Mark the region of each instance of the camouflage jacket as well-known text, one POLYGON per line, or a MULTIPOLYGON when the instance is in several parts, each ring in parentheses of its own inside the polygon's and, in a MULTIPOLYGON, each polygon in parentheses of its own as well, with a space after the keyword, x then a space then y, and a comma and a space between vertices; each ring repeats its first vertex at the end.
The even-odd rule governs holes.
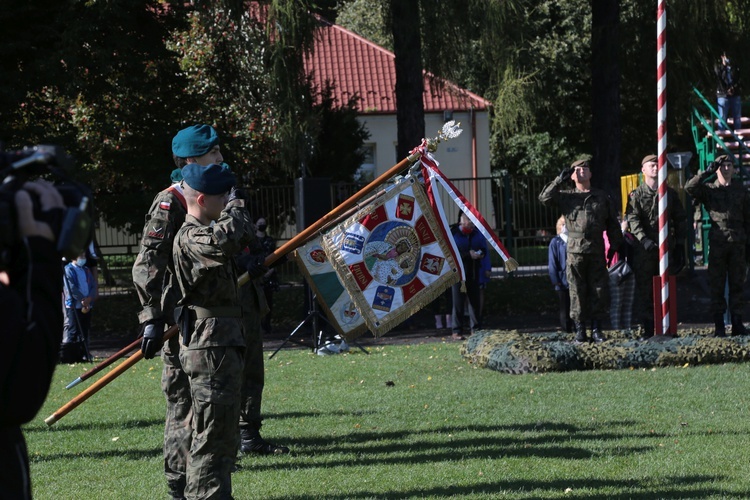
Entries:
MULTIPOLYGON (((651 189, 647 184, 643 183, 631 192, 628 197, 626 211, 626 216, 631 233, 640 241, 647 237, 658 245, 659 241, 658 212, 658 190, 651 189)), ((687 215, 676 191, 671 188, 667 188, 667 209, 670 234, 670 249, 676 244, 683 244, 687 235, 687 215)))
POLYGON ((178 229, 182 226, 187 212, 185 200, 179 184, 175 184, 157 194, 147 214, 142 234, 141 247, 132 270, 133 281, 142 309, 138 314, 140 323, 156 318, 162 317, 171 324, 173 320, 172 312, 179 295, 179 291, 174 282, 174 267, 172 259, 172 246, 178 229))
POLYGON ((735 180, 727 186, 722 186, 718 180, 711 183, 704 182, 711 174, 704 171, 688 180, 685 186, 685 191, 698 201, 702 203, 709 214, 711 221, 709 236, 710 242, 746 243, 750 230, 750 195, 746 189, 739 180, 735 180))
POLYGON ((606 229, 611 247, 617 249, 623 243, 623 238, 619 224, 617 220, 614 204, 604 191, 593 187, 587 192, 575 190, 560 190, 561 181, 559 177, 547 184, 539 196, 540 202, 546 206, 557 206, 565 217, 568 234, 567 252, 571 254, 591 254, 598 253, 604 257, 604 244, 603 233, 606 229))
POLYGON ((244 207, 244 201, 238 199, 230 202, 214 225, 204 225, 193 216, 187 215, 185 222, 178 232, 173 250, 176 277, 182 296, 177 305, 195 310, 219 311, 213 316, 202 318, 192 318, 189 340, 186 344, 188 349, 200 349, 213 346, 244 346, 245 342, 241 324, 239 289, 237 285, 238 273, 234 257, 255 238, 255 230, 248 211, 244 207))

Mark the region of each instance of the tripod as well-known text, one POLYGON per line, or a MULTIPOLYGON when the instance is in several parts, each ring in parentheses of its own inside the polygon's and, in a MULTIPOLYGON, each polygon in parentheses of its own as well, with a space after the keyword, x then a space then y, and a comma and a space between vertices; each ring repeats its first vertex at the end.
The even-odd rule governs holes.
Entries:
MULTIPOLYGON (((310 347, 315 353, 319 349, 324 332, 323 327, 319 325, 321 320, 330 325, 327 319, 319 312, 315 293, 309 285, 305 284, 307 290, 307 294, 309 306, 308 314, 294 329, 279 346, 269 357, 269 359, 273 358, 286 344, 290 342, 305 347, 310 347), (312 346, 308 345, 306 342, 293 338, 308 322, 311 322, 312 328, 312 346)), ((366 354, 370 353, 365 349, 356 341, 351 341, 366 354)))

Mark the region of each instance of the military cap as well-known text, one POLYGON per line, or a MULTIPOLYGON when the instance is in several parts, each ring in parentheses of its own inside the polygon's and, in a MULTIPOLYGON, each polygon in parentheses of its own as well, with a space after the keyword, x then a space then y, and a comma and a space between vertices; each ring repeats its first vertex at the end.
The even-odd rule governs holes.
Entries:
POLYGON ((182 169, 180 168, 176 168, 170 173, 170 178, 173 183, 177 183, 183 180, 182 173, 182 169))
POLYGON ((727 162, 732 163, 734 163, 732 159, 727 155, 721 155, 715 159, 715 162, 719 164, 727 162))
POLYGON ((643 165, 650 162, 658 162, 658 157, 655 155, 651 154, 646 156, 642 159, 641 165, 643 165))
POLYGON ((186 184, 198 192, 209 195, 214 195, 226 193, 236 184, 236 178, 229 167, 226 163, 218 164, 211 164, 205 167, 195 163, 185 165, 182 170, 183 179, 186 184))
POLYGON ((575 169, 579 167, 583 168, 585 167, 589 167, 589 161, 584 159, 583 159, 575 161, 571 164, 571 168, 575 169))
POLYGON ((217 133, 210 125, 194 125, 179 131, 174 137, 172 143, 172 151, 175 156, 182 158, 200 157, 206 154, 215 146, 219 144, 219 138, 217 133))

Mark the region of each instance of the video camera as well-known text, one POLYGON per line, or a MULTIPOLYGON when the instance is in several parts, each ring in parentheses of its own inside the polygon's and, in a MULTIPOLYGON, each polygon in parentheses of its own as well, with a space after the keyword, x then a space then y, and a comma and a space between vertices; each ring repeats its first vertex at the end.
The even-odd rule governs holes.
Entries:
POLYGON ((35 195, 30 194, 34 205, 34 218, 48 223, 57 239, 57 249, 63 257, 73 261, 89 245, 93 236, 93 201, 91 191, 89 187, 72 179, 67 172, 73 165, 73 160, 61 147, 52 145, 38 145, 12 151, 3 151, 0 147, 0 238, 0 270, 8 268, 13 258, 13 251, 21 240, 19 232, 17 215, 15 207, 15 194, 27 181, 42 177, 50 180, 62 196, 65 206, 62 210, 54 210, 43 213, 35 195))

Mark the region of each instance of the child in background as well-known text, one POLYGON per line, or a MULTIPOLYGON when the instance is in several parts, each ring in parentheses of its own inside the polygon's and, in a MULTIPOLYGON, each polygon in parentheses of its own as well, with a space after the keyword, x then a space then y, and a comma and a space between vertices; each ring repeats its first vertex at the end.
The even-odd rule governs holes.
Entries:
POLYGON ((97 285, 90 269, 87 265, 86 252, 80 254, 76 260, 67 264, 64 269, 63 278, 63 287, 65 302, 65 316, 63 344, 70 344, 82 341, 85 348, 84 361, 91 361, 89 353, 89 336, 91 321, 91 311, 97 289, 97 285))
POLYGON ((570 315, 570 298, 569 287, 566 275, 567 243, 568 233, 565 222, 564 216, 561 216, 556 223, 556 235, 550 242, 548 252, 548 268, 550 279, 558 296, 559 308, 559 322, 561 330, 569 333, 573 333, 573 321, 570 315))

